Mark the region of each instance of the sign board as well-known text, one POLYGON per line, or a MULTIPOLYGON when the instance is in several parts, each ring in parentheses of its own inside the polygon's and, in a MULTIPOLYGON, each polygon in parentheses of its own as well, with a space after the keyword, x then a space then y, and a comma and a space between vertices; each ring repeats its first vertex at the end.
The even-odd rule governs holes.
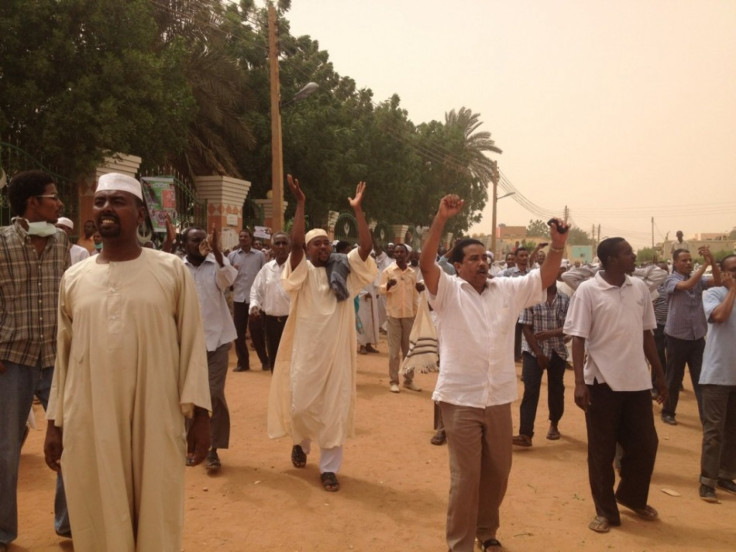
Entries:
POLYGON ((571 258, 574 260, 580 260, 584 263, 592 263, 593 259, 593 247, 589 245, 574 245, 570 247, 571 258))
POLYGON ((174 182, 174 177, 142 177, 141 180, 143 195, 151 221, 153 232, 166 233, 166 215, 170 217, 175 227, 178 225, 178 218, 174 182))

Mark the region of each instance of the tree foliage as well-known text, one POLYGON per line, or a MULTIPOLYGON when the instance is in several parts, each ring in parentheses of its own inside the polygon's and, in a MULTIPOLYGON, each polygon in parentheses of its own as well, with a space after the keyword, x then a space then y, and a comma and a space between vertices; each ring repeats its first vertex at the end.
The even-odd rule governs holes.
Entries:
MULTIPOLYGON (((62 173, 75 177, 92 168, 110 151, 141 155, 145 169, 164 164, 190 175, 226 174, 251 181, 251 198, 265 198, 271 187, 271 141, 267 11, 252 0, 182 2, 178 0, 64 0, 6 0, 0 7, 0 139, 11 141, 62 173)), ((286 15, 291 2, 278 2, 281 95, 287 101, 310 80, 319 83, 319 91, 305 101, 282 106, 284 169, 299 178, 307 196, 307 215, 313 224, 325 224, 329 211, 343 211, 359 180, 369 183, 365 204, 368 217, 389 224, 429 225, 442 195, 455 192, 465 200, 466 208, 446 228, 457 235, 479 220, 488 198, 487 185, 499 177, 497 164, 487 155, 499 151, 477 113, 467 107, 449 110, 442 121, 412 123, 397 94, 377 100, 370 89, 357 87, 353 79, 336 73, 327 53, 310 36, 292 36, 286 15)), ((290 204, 287 219, 293 211, 293 202, 287 193, 285 198, 290 204)))
POLYGON ((526 232, 527 236, 540 237, 550 237, 549 227, 546 222, 540 219, 535 219, 529 221, 526 232))
POLYGON ((589 234, 585 231, 576 226, 572 226, 569 231, 567 243, 571 245, 591 245, 595 246, 596 244, 595 240, 591 238, 589 234))
POLYGON ((194 101, 180 68, 184 53, 183 44, 173 41, 169 48, 156 51, 151 46, 157 42, 157 30, 149 2, 145 0, 70 0, 63 2, 52 0, 4 0, 0 9, 0 137, 17 145, 62 173, 75 177, 91 169, 109 152, 125 152, 161 160, 172 152, 180 151, 186 142, 188 123, 193 115, 194 101))

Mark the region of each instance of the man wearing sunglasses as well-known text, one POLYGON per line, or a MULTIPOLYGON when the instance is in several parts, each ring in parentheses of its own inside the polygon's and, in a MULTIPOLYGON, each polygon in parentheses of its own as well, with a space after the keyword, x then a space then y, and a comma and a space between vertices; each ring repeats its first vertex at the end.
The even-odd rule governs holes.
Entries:
MULTIPOLYGON (((63 273, 70 264, 69 241, 66 234, 54 226, 63 207, 52 177, 36 170, 18 173, 9 184, 7 194, 12 210, 16 216, 10 226, 0 228, 0 550, 4 550, 18 535, 17 486, 22 437, 34 396, 38 397, 45 410, 48 402, 56 354, 57 307, 59 284, 63 273)), ((55 507, 55 531, 62 536, 71 537, 63 486, 60 475, 57 479, 55 507)))

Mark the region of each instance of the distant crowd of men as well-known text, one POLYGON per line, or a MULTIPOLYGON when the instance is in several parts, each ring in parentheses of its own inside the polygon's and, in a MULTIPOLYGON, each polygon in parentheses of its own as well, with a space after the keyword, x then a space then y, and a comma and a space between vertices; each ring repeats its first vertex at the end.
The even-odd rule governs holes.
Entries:
POLYGON ((328 492, 338 491, 345 441, 355 433, 357 355, 376 351, 382 329, 388 341, 388 391, 422 391, 401 364, 415 345, 410 337, 426 293, 438 340, 439 375, 432 396, 437 408, 434 444, 447 443, 451 473, 445 538, 450 551, 499 548, 500 507, 507 488, 513 446, 531 447, 543 373, 547 371, 549 424, 545 438, 558 441, 564 408, 564 373, 572 360, 575 404, 585 412, 588 446, 588 474, 596 513, 588 528, 601 534, 620 524, 619 505, 648 521, 659 517, 647 499, 658 443, 652 399, 662 404, 661 422, 675 426, 684 368, 688 366, 703 429, 699 497, 717 503, 716 489, 736 494, 736 254, 717 262, 706 247, 697 252, 704 261, 697 267, 680 231, 672 252, 672 272, 666 264, 636 268, 634 250, 624 238, 605 238, 597 248, 598 265, 570 267, 564 259, 569 226, 559 219, 549 220, 549 240, 532 251, 518 246, 500 267, 480 241, 464 237, 443 251, 442 239, 447 222, 463 210, 464 200, 453 194, 443 197, 420 252, 402 243, 384 249, 373 239, 362 206, 367 184, 360 182, 349 200, 358 228, 357 246, 334 244, 325 230, 305 228, 306 193, 297 179, 287 176, 296 207, 291 233, 273 233, 266 256, 249 229, 241 230, 237 249, 222 251, 217 228, 188 227, 180 234, 178 248, 170 231, 162 252, 141 245, 137 229, 147 216, 140 183, 130 176, 112 173, 99 177, 92 216, 73 245, 74 222, 64 216, 55 181, 42 171, 15 174, 5 192, 15 216, 10 226, 0 228, 0 552, 18 536, 17 493, 19 459, 34 396, 40 400, 48 421, 44 451, 48 467, 58 472, 55 505, 55 532, 74 541, 75 550, 181 550, 185 465, 204 464, 208 474, 222 469, 218 451, 229 447, 230 419, 225 393, 230 348, 235 342, 236 372, 252 370, 246 336, 249 332, 261 369, 272 373, 267 422, 268 436, 291 438, 290 460, 297 469, 305 467, 314 445, 319 448, 320 485, 328 492), (517 361, 524 386, 518 434, 513 434, 511 405, 517 398, 517 361))

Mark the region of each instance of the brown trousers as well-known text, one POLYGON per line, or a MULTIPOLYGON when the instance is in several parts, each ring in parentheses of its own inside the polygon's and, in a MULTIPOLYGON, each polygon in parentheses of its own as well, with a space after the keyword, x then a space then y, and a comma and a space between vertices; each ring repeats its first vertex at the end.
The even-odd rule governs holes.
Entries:
POLYGON ((482 408, 466 407, 440 402, 440 408, 448 443, 451 480, 447 518, 446 537, 450 552, 472 552, 476 536, 481 542, 495 537, 500 524, 499 509, 506 491, 512 460, 512 428, 511 407, 510 403, 482 408))

